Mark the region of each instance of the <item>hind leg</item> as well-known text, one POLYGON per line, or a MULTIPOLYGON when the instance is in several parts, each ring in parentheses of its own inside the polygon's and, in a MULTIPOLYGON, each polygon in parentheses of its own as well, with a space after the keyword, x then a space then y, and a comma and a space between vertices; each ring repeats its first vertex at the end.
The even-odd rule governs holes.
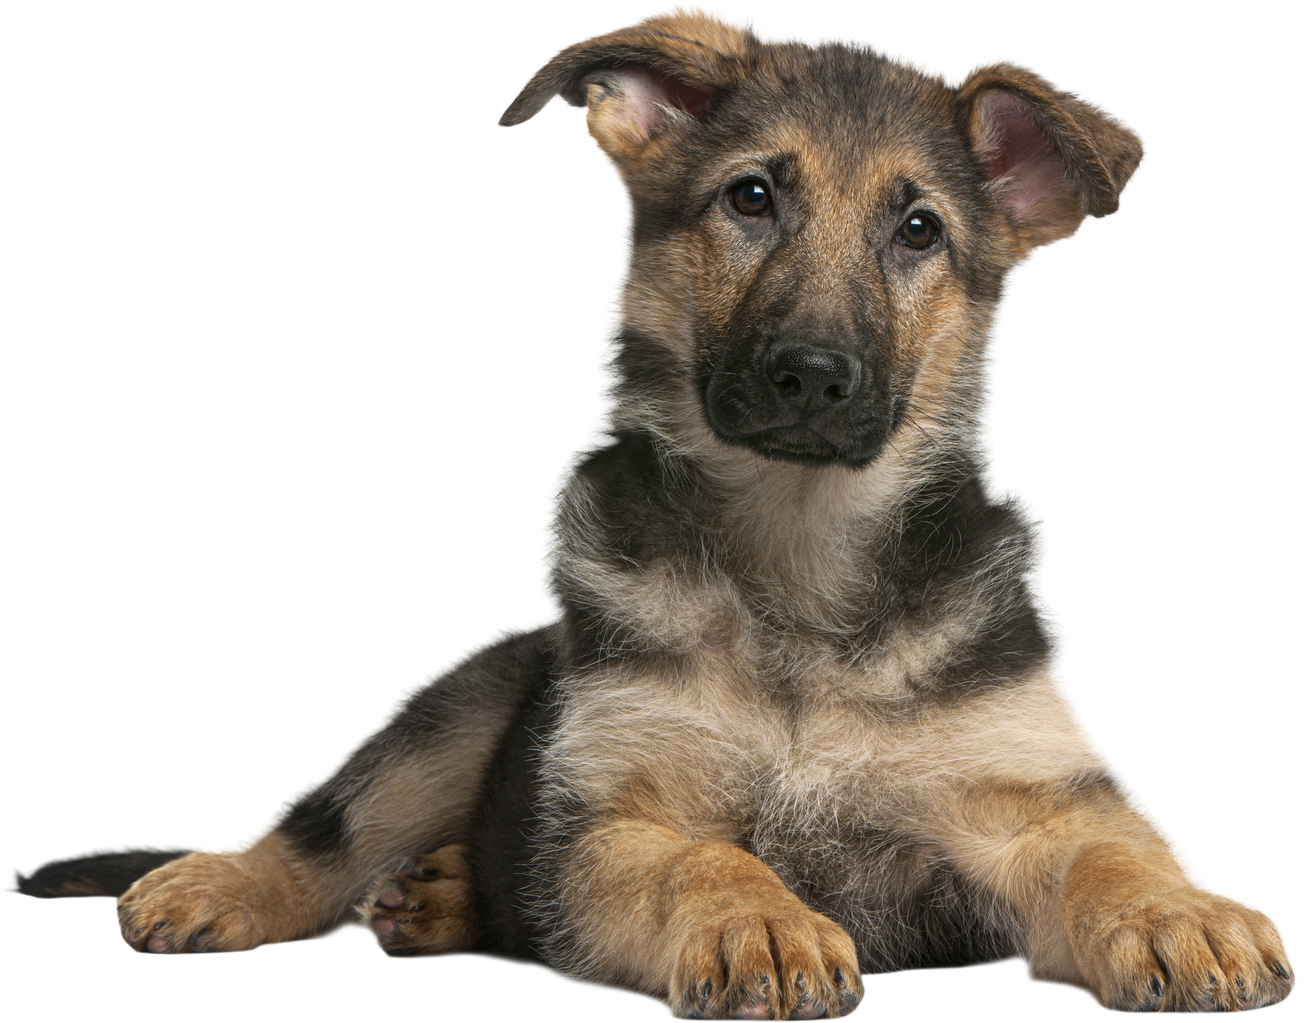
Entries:
POLYGON ((166 864, 140 878, 119 900, 119 919, 124 939, 137 950, 162 953, 235 951, 316 934, 348 918, 351 906, 376 875, 418 852, 454 838, 465 828, 478 766, 469 754, 464 763, 454 763, 447 749, 405 749, 371 758, 367 747, 341 774, 294 807, 278 828, 243 853, 194 853, 166 864), (453 797, 423 798, 427 791, 453 793, 453 797))
POLYGON ((416 857, 404 863, 397 872, 378 877, 356 908, 363 921, 372 929, 384 951, 391 955, 412 955, 431 954, 468 949, 476 942, 477 932, 471 873, 466 860, 467 846, 445 845, 431 854, 416 857))
POLYGON ((439 745, 398 744, 385 734, 364 749, 333 779, 296 805, 275 830, 244 853, 194 853, 159 867, 138 880, 119 900, 119 919, 124 939, 140 952, 235 951, 316 934, 348 918, 352 906, 376 875, 422 850, 456 839, 464 832, 491 737, 466 732, 439 745))
MULTIPOLYGON (((360 747, 331 779, 298 801, 271 833, 243 853, 193 853, 143 875, 120 899, 119 916, 123 936, 136 950, 167 953, 236 950, 313 935, 342 921, 377 874, 424 850, 436 849, 431 867, 456 874, 422 880, 427 875, 397 876, 396 880, 431 889, 420 919, 439 920, 436 907, 463 902, 470 907, 470 880, 461 856, 441 848, 468 834, 486 767, 520 699, 547 668, 544 630, 506 640, 482 652, 412 698, 387 726, 360 747)), ((470 912, 457 928, 453 911, 445 916, 448 938, 434 922, 420 933, 435 948, 466 947, 472 934, 470 912)))
POLYGON ((294 860, 283 837, 274 831, 246 852, 229 854, 195 852, 160 866, 137 881, 119 898, 118 915, 123 938, 138 951, 161 953, 249 950, 263 943, 293 939, 320 930, 329 919, 329 910, 311 900, 311 880, 303 871, 292 873, 294 860))

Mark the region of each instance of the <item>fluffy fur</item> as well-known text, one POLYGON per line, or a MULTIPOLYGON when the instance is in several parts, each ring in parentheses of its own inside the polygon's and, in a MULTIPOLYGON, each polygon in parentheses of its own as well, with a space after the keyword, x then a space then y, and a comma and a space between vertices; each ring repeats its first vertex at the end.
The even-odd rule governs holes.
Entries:
MULTIPOLYGON (((486 650, 423 691, 250 851, 182 856, 144 874, 119 901, 124 939, 151 953, 235 949, 313 934, 342 920, 356 901, 385 950, 398 955, 473 947, 542 959, 574 974, 663 996, 679 1016, 802 1018, 848 1013, 862 996, 862 973, 1024 954, 1037 975, 1088 985, 1112 1008, 1245 1009, 1284 998, 1292 975, 1274 927, 1260 914, 1191 887, 1159 835, 1131 809, 1079 732, 1050 678, 1050 643, 1026 585, 1034 538, 1018 509, 985 494, 976 442, 985 341, 1006 271, 1034 247, 1072 234, 1085 215, 1109 215, 1142 155, 1137 137, 1110 117, 1025 70, 1003 65, 977 70, 959 88, 853 46, 771 45, 701 15, 676 14, 575 45, 546 64, 504 114, 504 125, 526 121, 556 94, 587 109, 590 132, 621 171, 634 201, 633 253, 617 347, 612 442, 580 460, 559 501, 553 569, 560 621, 486 650)), ((52 864, 22 884, 33 895, 113 892, 122 860, 52 864)))

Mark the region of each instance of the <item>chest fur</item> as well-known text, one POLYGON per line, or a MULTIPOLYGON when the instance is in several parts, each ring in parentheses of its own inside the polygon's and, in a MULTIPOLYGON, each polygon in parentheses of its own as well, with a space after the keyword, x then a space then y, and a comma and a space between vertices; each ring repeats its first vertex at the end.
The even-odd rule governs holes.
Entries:
POLYGON ((806 665, 791 651, 785 670, 704 652, 697 673, 674 672, 660 677, 631 669, 576 678, 565 684, 563 711, 543 763, 551 780, 597 811, 652 817, 695 838, 782 843, 785 835, 839 843, 850 829, 925 831, 929 805, 947 791, 996 777, 1027 783, 1052 780, 1096 763, 1047 677, 1039 676, 1014 689, 981 693, 970 699, 946 703, 880 696, 867 686, 865 671, 814 650, 806 665))

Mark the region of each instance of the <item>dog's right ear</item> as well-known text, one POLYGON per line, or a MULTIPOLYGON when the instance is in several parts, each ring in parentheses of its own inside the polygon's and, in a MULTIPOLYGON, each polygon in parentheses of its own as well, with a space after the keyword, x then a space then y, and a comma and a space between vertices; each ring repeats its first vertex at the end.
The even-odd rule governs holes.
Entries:
POLYGON ((603 149, 626 171, 641 159, 654 139, 691 126, 710 115, 715 95, 740 79, 747 71, 758 42, 750 33, 732 28, 703 14, 682 14, 650 19, 636 26, 580 43, 564 50, 539 71, 502 116, 500 125, 517 125, 535 115, 556 94, 574 105, 588 105, 588 129, 603 149))

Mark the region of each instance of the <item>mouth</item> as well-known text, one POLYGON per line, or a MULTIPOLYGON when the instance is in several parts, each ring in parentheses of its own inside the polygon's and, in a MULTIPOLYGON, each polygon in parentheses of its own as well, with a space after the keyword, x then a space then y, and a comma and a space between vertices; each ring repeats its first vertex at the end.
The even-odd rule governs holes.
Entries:
POLYGON ((768 459, 811 466, 840 465, 851 468, 861 468, 873 461, 883 448, 887 437, 875 439, 868 444, 865 440, 855 448, 840 444, 801 424, 790 426, 769 428, 751 433, 731 436, 715 430, 720 439, 733 445, 746 447, 768 459))
MULTIPOLYGON (((698 378, 702 413, 717 438, 728 445, 747 448, 768 459, 812 466, 839 465, 857 469, 865 466, 882 453, 897 419, 894 396, 884 374, 872 374, 859 364, 860 372, 851 381, 831 380, 833 370, 823 370, 822 355, 833 366, 836 353, 801 345, 790 345, 776 357, 772 366, 726 364, 709 368, 698 378)), ((852 364, 845 356, 838 365, 852 364)))

